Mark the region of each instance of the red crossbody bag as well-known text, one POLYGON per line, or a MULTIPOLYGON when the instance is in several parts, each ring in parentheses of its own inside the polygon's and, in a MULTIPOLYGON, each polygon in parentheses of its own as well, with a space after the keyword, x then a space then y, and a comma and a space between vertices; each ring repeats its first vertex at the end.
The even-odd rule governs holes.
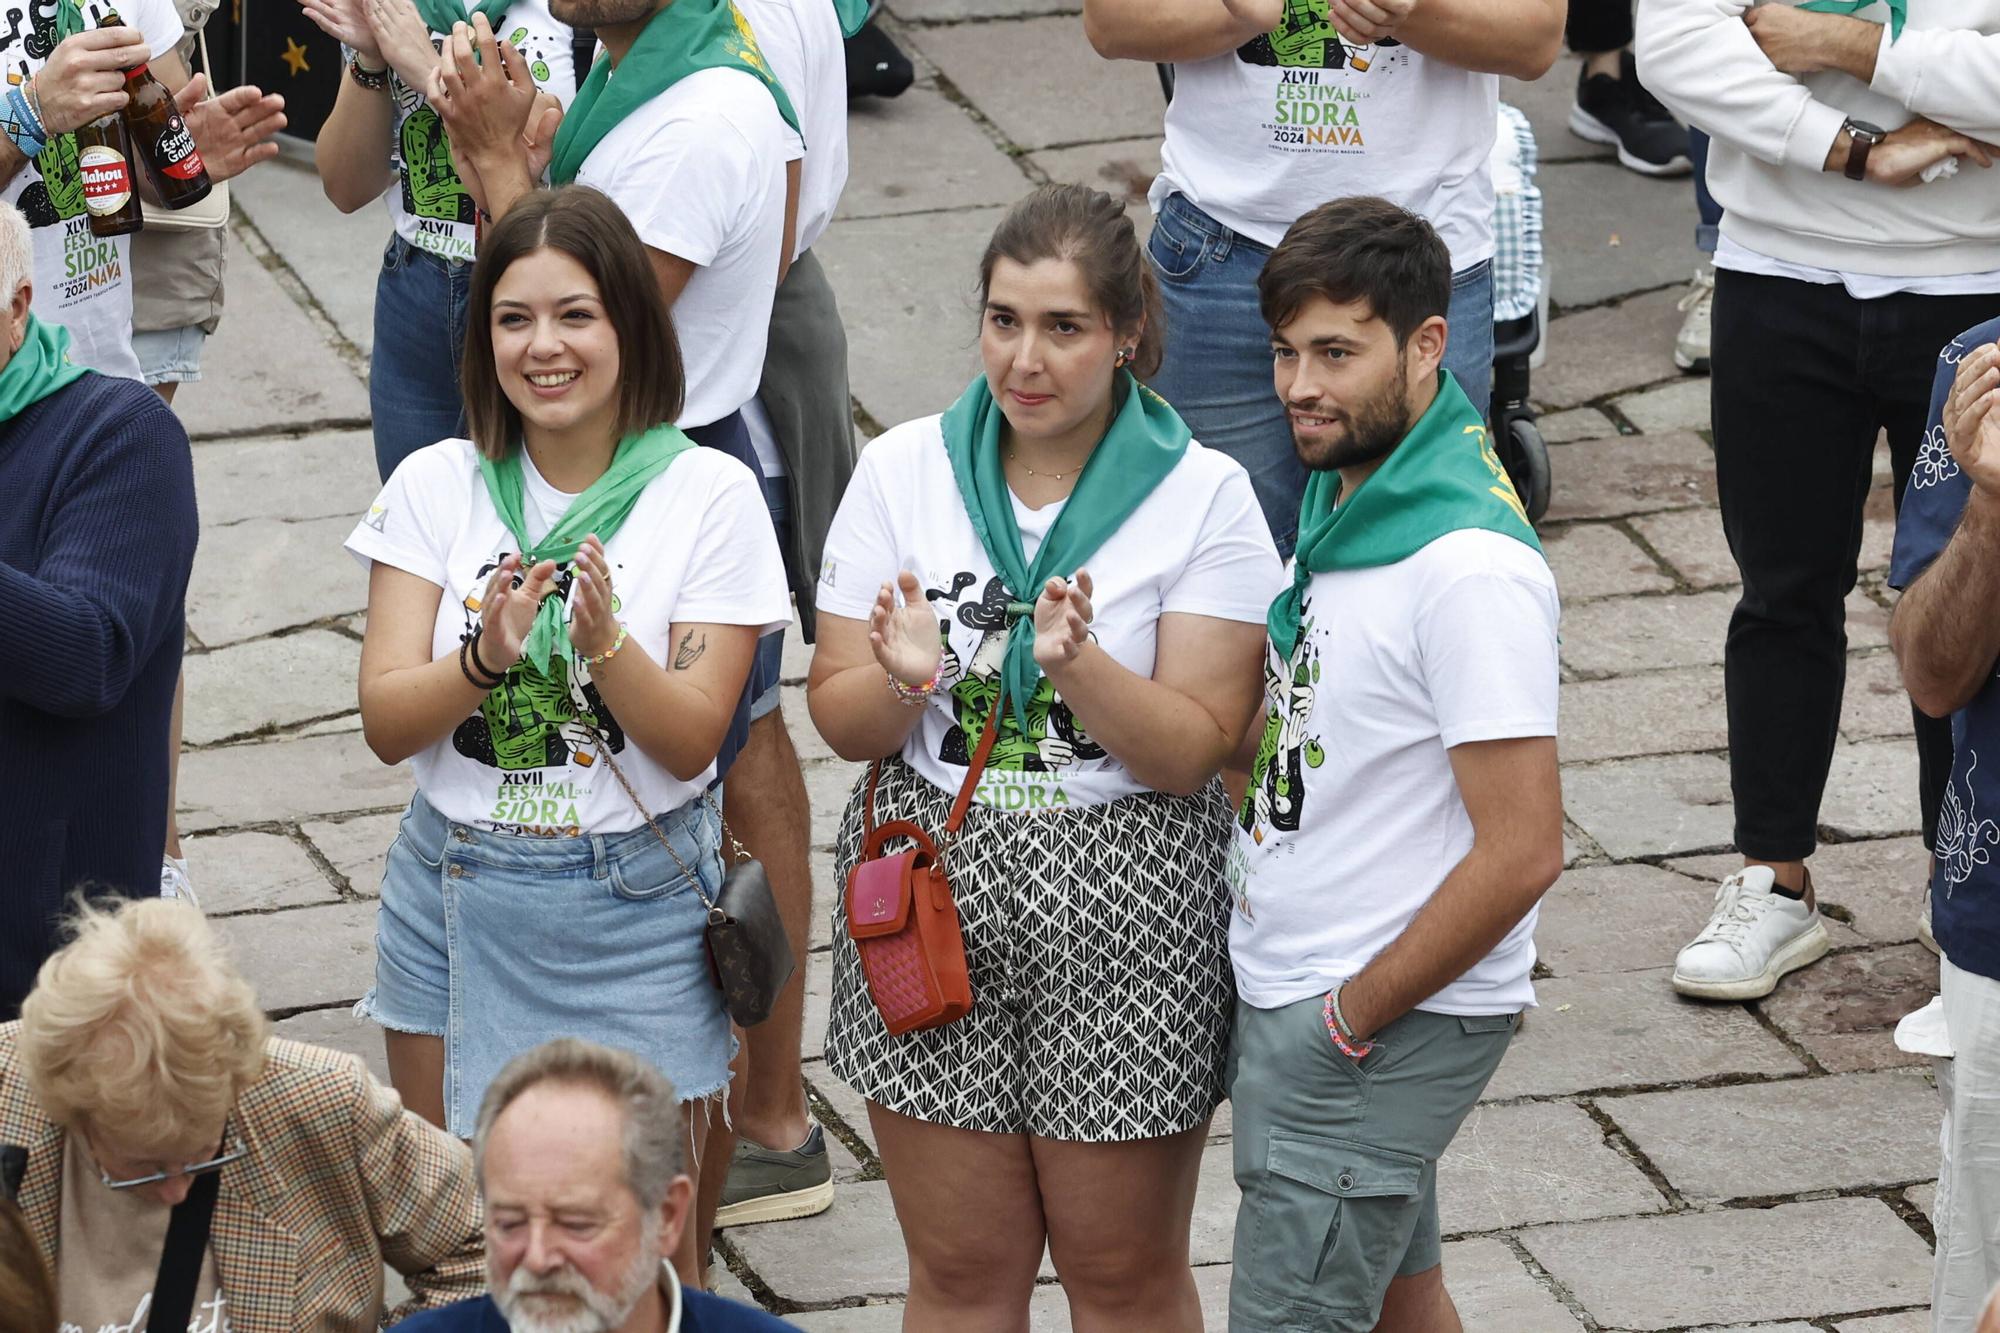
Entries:
POLYGON ((870 994, 891 1036, 944 1025, 969 1013, 973 1000, 963 937, 943 858, 962 823, 995 742, 1005 700, 1002 695, 986 725, 942 835, 936 842, 916 823, 900 819, 877 825, 872 810, 882 762, 872 764, 864 809, 864 838, 860 860, 849 875, 845 903, 848 929, 856 945, 870 994), (885 857, 881 848, 894 839, 910 839, 916 847, 885 857))

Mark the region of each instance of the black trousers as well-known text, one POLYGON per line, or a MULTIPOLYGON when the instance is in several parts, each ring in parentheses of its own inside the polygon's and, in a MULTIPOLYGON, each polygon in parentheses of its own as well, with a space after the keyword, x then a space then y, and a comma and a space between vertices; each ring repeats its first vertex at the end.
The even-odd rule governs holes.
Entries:
MULTIPOLYGON (((1852 297, 1845 288, 1723 270, 1717 273, 1712 348, 1712 413, 1722 520, 1744 586, 1726 640, 1725 669, 1736 844, 1746 857, 1777 861, 1803 859, 1817 846, 1817 819, 1836 741, 1845 675, 1844 599, 1856 584, 1864 504, 1872 484, 1872 456, 1880 432, 1888 436, 1898 509, 1925 426, 1938 353, 1958 332, 2000 313, 2000 295, 1852 297)), ((1951 759, 1950 727, 1913 711, 1920 764, 1920 801, 1927 846, 1931 843, 1951 759)))
POLYGON ((1632 0, 1570 0, 1565 32, 1568 49, 1581 53, 1599 53, 1618 50, 1631 44, 1634 38, 1632 0))

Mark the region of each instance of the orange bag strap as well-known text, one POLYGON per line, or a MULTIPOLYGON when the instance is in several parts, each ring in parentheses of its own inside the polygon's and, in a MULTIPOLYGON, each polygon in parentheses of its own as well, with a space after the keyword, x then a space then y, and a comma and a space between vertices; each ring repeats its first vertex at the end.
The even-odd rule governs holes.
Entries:
MULTIPOLYGON (((986 724, 947 822, 940 845, 940 855, 962 823, 996 741, 1000 721, 1006 705, 1004 688, 986 724)), ((871 764, 868 787, 864 804, 864 848, 876 831, 873 807, 883 761, 878 759, 871 764)))

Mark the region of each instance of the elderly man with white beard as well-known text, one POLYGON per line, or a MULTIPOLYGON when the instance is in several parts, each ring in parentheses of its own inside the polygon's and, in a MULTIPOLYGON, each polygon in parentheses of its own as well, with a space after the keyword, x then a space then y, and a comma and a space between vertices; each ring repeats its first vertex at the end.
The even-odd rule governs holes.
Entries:
POLYGON ((779 1333, 796 1327, 767 1314, 681 1285, 669 1260, 693 1211, 693 1184, 682 1168, 683 1129, 675 1090, 664 1075, 630 1052, 566 1037, 535 1048, 511 1061, 488 1088, 478 1120, 473 1148, 485 1207, 489 1295, 419 1315, 398 1326, 409 1333, 779 1333))

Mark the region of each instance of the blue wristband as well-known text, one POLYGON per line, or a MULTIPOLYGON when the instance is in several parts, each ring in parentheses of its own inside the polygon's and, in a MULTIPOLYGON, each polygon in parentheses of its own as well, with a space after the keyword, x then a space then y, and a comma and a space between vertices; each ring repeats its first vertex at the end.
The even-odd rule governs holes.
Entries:
POLYGON ((17 96, 20 109, 25 110, 26 116, 26 125, 33 137, 45 142, 51 137, 40 117, 37 97, 33 95, 31 83, 10 87, 10 91, 17 96))
POLYGON ((7 91, 5 113, 0 115, 0 130, 30 161, 39 157, 46 147, 42 126, 31 110, 19 86, 10 86, 7 91))

